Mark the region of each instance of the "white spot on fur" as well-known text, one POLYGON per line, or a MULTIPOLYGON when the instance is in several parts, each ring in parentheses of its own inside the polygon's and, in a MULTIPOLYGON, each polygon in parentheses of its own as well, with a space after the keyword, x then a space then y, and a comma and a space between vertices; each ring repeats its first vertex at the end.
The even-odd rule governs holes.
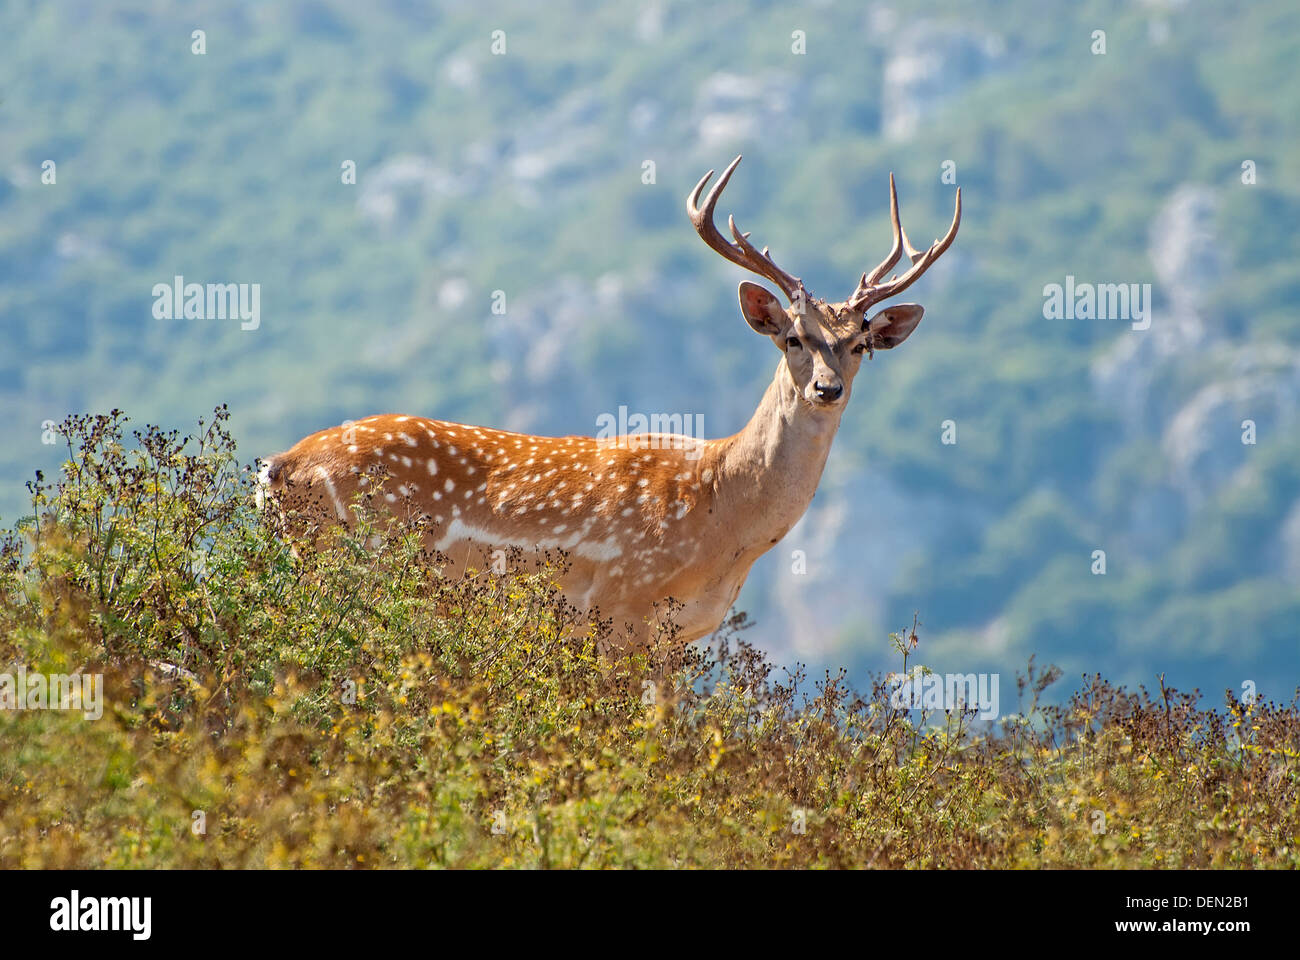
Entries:
POLYGON ((323 483, 334 505, 339 520, 347 520, 347 513, 339 497, 335 487, 326 469, 322 466, 317 466, 315 473, 316 477, 323 483))

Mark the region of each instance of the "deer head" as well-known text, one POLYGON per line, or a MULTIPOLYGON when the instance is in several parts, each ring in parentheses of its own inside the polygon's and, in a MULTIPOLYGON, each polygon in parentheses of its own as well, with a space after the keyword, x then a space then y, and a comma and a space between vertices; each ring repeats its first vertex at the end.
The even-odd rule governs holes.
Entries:
POLYGON ((713 223, 716 203, 742 157, 737 155, 700 204, 700 194, 715 172, 710 170, 687 197, 687 213, 703 241, 726 259, 778 285, 789 306, 783 307, 776 296, 761 284, 745 281, 738 288, 742 315, 755 331, 769 337, 785 356, 781 367, 802 399, 814 410, 839 411, 847 401, 863 356, 901 344, 919 324, 924 311, 920 304, 891 304, 868 318, 869 308, 901 293, 914 282, 946 251, 956 236, 961 216, 961 190, 957 190, 954 216, 946 235, 922 252, 912 247, 901 225, 894 179, 890 173, 890 203, 894 242, 888 256, 869 273, 864 273, 852 294, 845 301, 829 302, 809 295, 801 280, 778 267, 766 247, 760 252, 737 227, 733 216, 727 221, 734 241, 728 241, 713 223), (905 273, 883 280, 905 251, 912 264, 905 273))

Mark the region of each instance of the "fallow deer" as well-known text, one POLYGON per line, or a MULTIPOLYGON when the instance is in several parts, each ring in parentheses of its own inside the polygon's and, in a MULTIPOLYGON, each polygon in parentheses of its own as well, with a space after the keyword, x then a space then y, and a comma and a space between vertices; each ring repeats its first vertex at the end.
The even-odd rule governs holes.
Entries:
POLYGON ((518 547, 527 551, 564 550, 570 563, 558 579, 565 598, 579 610, 612 621, 627 646, 647 640, 667 598, 678 600, 677 639, 687 643, 713 632, 727 615, 756 559, 780 541, 806 511, 815 493, 863 356, 900 345, 920 323, 923 307, 897 303, 867 317, 867 309, 906 290, 951 246, 961 219, 960 188, 948 232, 923 252, 912 247, 900 223, 894 178, 890 175, 891 250, 844 301, 831 303, 809 295, 801 280, 778 267, 766 247, 760 252, 729 218, 730 242, 713 223, 716 203, 740 161, 737 156, 700 204, 700 194, 715 172, 710 170, 687 196, 687 214, 703 241, 727 260, 777 285, 790 306, 784 308, 767 288, 747 280, 739 285, 740 310, 752 329, 770 339, 782 355, 773 378, 746 427, 732 436, 711 440, 661 435, 634 437, 615 444, 585 436, 541 437, 408 415, 379 414, 315 433, 262 463, 259 494, 281 500, 288 487, 319 501, 334 523, 353 519, 353 498, 370 484, 371 467, 386 467, 384 498, 424 518, 427 541, 447 560, 447 575, 487 569, 495 552, 518 547), (884 279, 905 252, 912 264, 904 273, 884 279))

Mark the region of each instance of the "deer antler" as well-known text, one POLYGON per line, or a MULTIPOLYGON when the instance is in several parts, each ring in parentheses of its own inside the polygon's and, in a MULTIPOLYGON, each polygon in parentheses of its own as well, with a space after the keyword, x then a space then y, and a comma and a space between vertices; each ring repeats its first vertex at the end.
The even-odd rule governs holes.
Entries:
POLYGON ((714 222, 714 211, 721 193, 742 158, 739 154, 724 171, 719 180, 705 197, 703 207, 699 206, 700 192, 715 173, 712 169, 699 181, 687 198, 687 212, 696 230, 707 245, 730 261, 777 284, 792 304, 805 295, 802 281, 779 268, 771 258, 767 246, 760 253, 747 239, 750 234, 738 231, 733 216, 727 220, 736 243, 729 242, 718 230, 714 222))
POLYGON ((950 246, 957 233, 961 216, 961 189, 957 189, 954 215, 949 229, 941 240, 936 240, 926 251, 918 251, 911 245, 901 224, 893 173, 890 173, 890 208, 893 231, 893 245, 890 253, 871 273, 864 273, 856 289, 845 304, 850 309, 862 308, 899 294, 919 278, 950 246), (896 275, 883 284, 878 281, 898 262, 904 250, 913 265, 901 276, 896 275))

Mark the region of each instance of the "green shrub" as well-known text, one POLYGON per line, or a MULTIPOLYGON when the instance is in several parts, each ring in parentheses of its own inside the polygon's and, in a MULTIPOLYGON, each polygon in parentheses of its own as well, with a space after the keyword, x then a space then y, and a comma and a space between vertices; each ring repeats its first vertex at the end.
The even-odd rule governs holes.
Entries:
MULTIPOLYGON (((603 629, 581 624, 553 585, 563 555, 538 575, 474 573, 452 582, 415 531, 395 530, 372 518, 307 539, 255 509, 252 470, 238 463, 224 408, 189 438, 151 427, 125 438, 122 415, 71 418, 62 425, 70 456, 58 484, 30 483, 34 508, 0 543, 0 664, 48 673, 103 674, 105 710, 98 721, 68 710, 0 710, 0 866, 7 867, 767 867, 1300 866, 1300 710, 1228 698, 1225 710, 1202 710, 1195 694, 1126 692, 1094 676, 1059 708, 1038 701, 1058 672, 1030 669, 1020 680, 1021 709, 990 727, 961 712, 909 713, 890 707, 887 677, 861 695, 830 674, 808 688, 800 669, 778 679, 772 666, 743 639, 744 615, 731 619, 705 649, 611 661, 597 655, 603 629)), ((891 638, 908 671, 919 642, 914 627, 891 638)))

